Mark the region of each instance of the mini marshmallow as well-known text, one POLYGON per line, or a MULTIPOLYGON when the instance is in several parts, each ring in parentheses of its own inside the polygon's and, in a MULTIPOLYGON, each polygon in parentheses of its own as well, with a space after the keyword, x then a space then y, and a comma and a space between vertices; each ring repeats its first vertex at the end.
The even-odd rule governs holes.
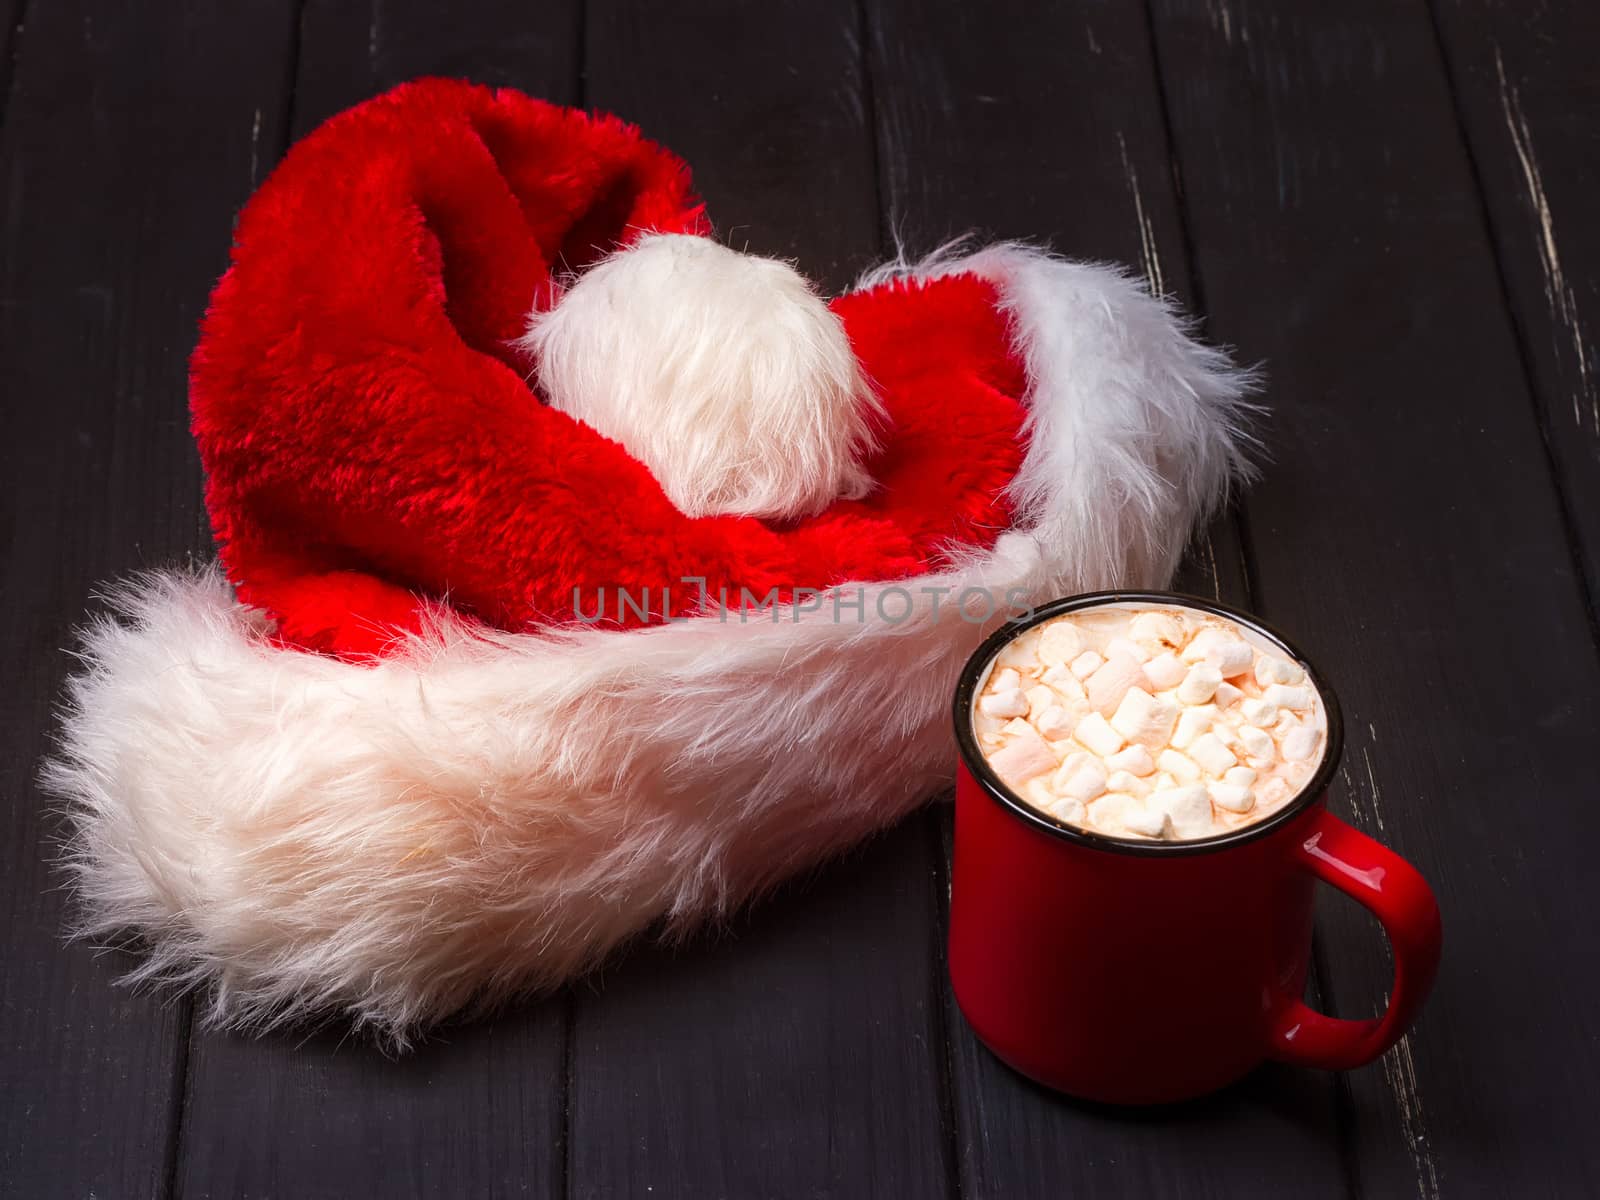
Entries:
POLYGON ((1210 702, 1223 680, 1222 672, 1208 663, 1193 665, 1177 689, 1177 699, 1185 705, 1201 705, 1210 702))
POLYGON ((1238 676, 1250 670, 1254 660, 1254 652, 1249 644, 1241 640, 1233 639, 1223 639, 1208 648, 1204 660, 1206 664, 1216 669, 1224 679, 1238 676))
POLYGON ((1088 805, 1088 817, 1095 827, 1108 832, 1116 832, 1121 829, 1150 838, 1170 837, 1173 833, 1171 819, 1165 811, 1148 808, 1139 798, 1128 794, 1108 793, 1088 805))
POLYGON ((1009 690, 985 695, 978 701, 978 710, 985 715, 1000 718, 1020 717, 1025 715, 1029 710, 1028 702, 1023 692, 1014 688, 1009 690))
POLYGON ((1197 764, 1183 753, 1170 749, 1165 749, 1157 757, 1157 765, 1162 771, 1181 783, 1188 784, 1196 783, 1201 777, 1202 772, 1197 764))
POLYGON ((1154 697, 1140 688, 1132 687, 1125 694, 1110 722, 1111 726, 1127 740, 1152 750, 1166 745, 1178 716, 1178 707, 1170 701, 1154 697))
POLYGON ((1154 760, 1149 749, 1142 744, 1134 744, 1105 758, 1106 766, 1114 771, 1127 772, 1135 776, 1143 776, 1151 774, 1155 768, 1154 760))
POLYGON ((1085 679, 1097 671, 1106 660, 1094 650, 1086 650, 1071 661, 1070 668, 1071 673, 1080 680, 1085 679))
POLYGON ((1019 789, 1023 797, 1036 808, 1049 809, 1057 800, 1047 777, 1040 775, 1028 781, 1019 789))
POLYGON ((1057 694, 1046 685, 1038 684, 1023 692, 1028 703, 1030 716, 1037 714, 1058 703, 1057 694))
POLYGON ((1075 750, 1066 754, 1052 781, 1052 787, 1055 787, 1073 774, 1084 764, 1095 761, 1095 756, 1082 750, 1075 750))
POLYGON ((1024 719, 1020 717, 1010 720, 1000 728, 1003 733, 1013 736, 1028 736, 1035 733, 1031 725, 1024 719))
POLYGON ((1086 701, 1087 695, 1082 683, 1071 672, 1066 666, 1058 664, 1050 667, 1040 676, 1041 682, 1050 687, 1066 698, 1082 701, 1086 701))
POLYGON ((1163 811, 1151 809, 1137 804, 1126 806, 1122 811, 1122 824, 1131 832, 1153 839, 1170 840, 1176 833, 1175 824, 1169 814, 1163 811))
POLYGON ((1194 663, 1204 660, 1212 647, 1221 642, 1232 639, 1220 630, 1213 628, 1205 628, 1198 632, 1180 652, 1180 656, 1185 662, 1194 663))
POLYGON ((1254 669, 1254 677, 1258 685, 1264 689, 1274 684, 1298 684, 1303 677, 1303 671, 1299 666, 1284 659, 1263 655, 1256 662, 1254 669))
POLYGON ((1197 737, 1186 752, 1208 775, 1221 776, 1226 770, 1238 764, 1237 758, 1213 731, 1197 737))
POLYGON ((1223 779, 1227 784, 1238 787, 1250 788, 1255 783, 1258 776, 1254 769, 1244 766, 1235 766, 1224 773, 1223 779))
POLYGON ((1301 687, 1293 687, 1280 684, 1275 684, 1266 688, 1262 697, 1265 702, 1276 705, 1282 709, 1304 710, 1311 707, 1313 700, 1311 689, 1301 687))
POLYGON ((1148 809, 1164 812, 1168 815, 1178 836, 1185 839, 1209 836, 1217 831, 1208 793, 1204 787, 1196 785, 1152 793, 1147 803, 1148 809))
POLYGON ((1085 681, 1090 706, 1108 717, 1115 711, 1130 688, 1144 680, 1142 664, 1124 656, 1117 655, 1110 658, 1092 675, 1085 681))
POLYGON ((1229 708, 1243 697, 1244 693, 1237 687, 1226 681, 1222 681, 1217 687, 1214 698, 1215 704, 1220 708, 1229 708))
POLYGON ((1257 788, 1260 801, 1269 804, 1277 804, 1288 798, 1290 791, 1290 785, 1282 778, 1274 777, 1267 780, 1257 788))
POLYGON ((1000 667, 1011 667, 1023 670, 1035 670, 1039 664, 1036 653, 1041 631, 1036 627, 1025 632, 1001 650, 996 657, 996 664, 1000 667))
POLYGON ((1320 735, 1318 730, 1312 725, 1299 725, 1284 736, 1280 748, 1283 758, 1288 761, 1297 762, 1309 759, 1316 749, 1320 735))
POLYGON ((1082 764, 1068 778, 1056 781, 1055 790, 1064 796, 1086 803, 1103 793, 1106 789, 1108 777, 1102 766, 1091 758, 1082 764))
POLYGON ((1152 659, 1144 664, 1144 673, 1154 691, 1165 691, 1177 687, 1184 679, 1188 672, 1188 668, 1177 656, 1169 651, 1152 659))
POLYGON ((1085 823, 1087 814, 1085 805, 1079 800, 1069 797, 1060 797, 1039 806, 1058 819, 1067 823, 1080 826, 1085 823))
POLYGON ((1253 726, 1261 727, 1270 725, 1277 719, 1278 711, 1277 706, 1261 699, 1247 698, 1240 704, 1240 712, 1246 722, 1253 726))
POLYGON ((1141 806, 1137 797, 1119 793, 1108 793, 1096 799, 1087 806, 1087 816, 1094 826, 1102 830, 1112 830, 1123 824, 1123 816, 1126 811, 1141 806))
POLYGON ((1106 654, 1108 658, 1123 657, 1129 658, 1136 662, 1143 663, 1151 658, 1150 652, 1138 643, 1126 638, 1114 638, 1107 644, 1106 654))
POLYGON ((1057 762, 1054 750, 1029 727, 1026 735, 1019 734, 989 757, 990 767, 1008 784, 1015 787, 1055 767, 1057 762))
POLYGON ((1108 776, 1106 786, 1108 791, 1127 794, 1142 797, 1150 794, 1153 789, 1150 783, 1125 770, 1118 770, 1108 776))
POLYGON ((1052 741, 1067 739, 1071 737, 1076 726, 1076 719, 1072 713, 1058 705, 1052 705, 1030 719, 1041 736, 1052 741))
POLYGON ((1208 791, 1211 802, 1218 807, 1234 813, 1242 813, 1250 811, 1255 805, 1255 797, 1250 788, 1225 782, 1217 782, 1210 785, 1208 791))
POLYGON ((1080 720, 1074 732, 1074 738, 1092 752, 1103 757, 1108 756, 1121 749, 1124 743, 1123 739, 1103 716, 1098 713, 1092 712, 1080 720))
POLYGON ((1004 668, 994 673, 989 685, 989 690, 995 692, 1001 692, 1021 689, 1023 684, 1018 670, 1011 668, 1004 668))
POLYGON ((1081 653, 1081 639, 1078 629, 1070 623, 1058 621, 1044 626, 1040 636, 1037 651, 1038 658, 1048 665, 1062 665, 1070 662, 1081 653))
POLYGON ((1178 750, 1184 750, 1200 735, 1212 727, 1215 710, 1212 706, 1204 705, 1197 707, 1184 709, 1179 716, 1175 730, 1170 739, 1170 744, 1178 750))
POLYGON ((1161 612, 1147 611, 1134 616, 1129 623, 1128 636, 1134 640, 1174 647, 1182 646, 1185 634, 1182 622, 1170 614, 1161 612))
POLYGON ((1239 736, 1235 729, 1225 722, 1219 723, 1214 722, 1211 730, 1223 744, 1230 749, 1237 750, 1240 746, 1239 736))
POLYGON ((1275 755, 1276 748, 1271 736, 1263 730, 1250 726, 1241 726, 1238 731, 1240 741, 1248 755, 1253 758, 1271 760, 1275 755))

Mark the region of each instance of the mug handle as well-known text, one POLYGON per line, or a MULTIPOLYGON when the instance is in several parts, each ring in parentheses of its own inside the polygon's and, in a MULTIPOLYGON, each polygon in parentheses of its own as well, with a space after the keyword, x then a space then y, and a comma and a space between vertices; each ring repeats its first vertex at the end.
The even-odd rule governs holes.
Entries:
POLYGON ((1418 871, 1406 860, 1321 808, 1295 851, 1298 866, 1357 900, 1376 915, 1390 940, 1396 970, 1388 1009, 1379 1017, 1360 1020, 1338 1019, 1316 1011, 1294 996, 1285 996, 1275 1014, 1270 1036, 1269 1054, 1278 1061, 1333 1070, 1351 1069, 1375 1060, 1397 1042, 1414 1019, 1433 983, 1441 950, 1442 930, 1436 898, 1418 871))

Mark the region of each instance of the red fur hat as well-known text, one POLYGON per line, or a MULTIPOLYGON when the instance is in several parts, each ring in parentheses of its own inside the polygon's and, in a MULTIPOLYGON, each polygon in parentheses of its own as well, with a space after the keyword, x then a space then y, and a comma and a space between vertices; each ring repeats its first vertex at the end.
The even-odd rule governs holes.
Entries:
POLYGON ((76 814, 72 863, 93 933, 135 929, 150 943, 140 976, 212 983, 216 1018, 258 1024, 337 1008, 393 1037, 466 1005, 561 981, 662 917, 678 928, 727 908, 902 815, 949 775, 948 696, 963 658, 1008 612, 1067 591, 1166 583, 1191 528, 1243 471, 1243 379, 1125 274, 1010 244, 876 269, 852 292, 824 303, 791 267, 718 247, 681 162, 616 119, 558 108, 512 92, 432 79, 406 85, 334 118, 294 148, 241 214, 232 266, 215 290, 192 365, 191 404, 223 570, 142 577, 91 631, 51 783, 76 814))

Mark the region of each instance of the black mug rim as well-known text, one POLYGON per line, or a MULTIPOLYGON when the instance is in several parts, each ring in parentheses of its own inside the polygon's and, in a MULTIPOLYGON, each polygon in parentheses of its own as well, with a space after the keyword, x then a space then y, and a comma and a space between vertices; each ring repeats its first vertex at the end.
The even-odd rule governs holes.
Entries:
POLYGON ((1016 817, 1048 835, 1091 849, 1147 857, 1180 856, 1220 852, 1263 838, 1295 820, 1324 793, 1340 761, 1343 747, 1343 722, 1337 696, 1316 667, 1287 637, 1254 615, 1213 599, 1172 591, 1108 590, 1072 595, 1033 608, 997 629, 970 655, 959 676, 952 709, 957 744, 966 769, 990 798, 1016 817), (1085 830, 1059 820, 1031 806, 998 778, 977 745, 971 715, 978 678, 1003 648, 1027 630, 1066 613, 1121 603, 1148 604, 1195 609, 1233 620, 1278 645, 1306 670, 1323 702, 1327 723, 1327 743, 1317 770, 1293 799, 1264 820, 1209 838, 1180 841, 1122 838, 1085 830))

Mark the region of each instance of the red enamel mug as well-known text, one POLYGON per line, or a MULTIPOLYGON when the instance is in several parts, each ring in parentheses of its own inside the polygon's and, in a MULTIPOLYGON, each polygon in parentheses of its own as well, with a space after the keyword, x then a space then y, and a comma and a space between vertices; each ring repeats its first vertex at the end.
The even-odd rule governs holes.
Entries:
POLYGON ((1343 749, 1338 701, 1324 679, 1287 640, 1250 615, 1205 599, 1160 592, 1100 592, 1053 602, 998 630, 973 656, 962 671, 954 702, 958 763, 948 962, 959 1006, 978 1037, 1004 1062, 1047 1086, 1093 1101, 1120 1104, 1166 1103, 1195 1097, 1229 1084, 1268 1059, 1333 1070, 1370 1063, 1397 1041, 1417 1014, 1434 978, 1441 947, 1441 923, 1433 893, 1411 864, 1326 811, 1326 789, 1343 749), (1024 630, 1065 613, 1116 603, 1186 608, 1227 617, 1266 639, 1307 671, 1323 698, 1328 724, 1326 752, 1318 770, 1301 793, 1281 810, 1253 825, 1206 839, 1171 843, 1119 838, 1077 829, 1033 808, 1009 790, 989 768, 973 735, 972 708, 996 655, 1024 630), (1302 1002, 1311 949, 1314 886, 1320 880, 1345 892, 1376 914, 1391 942, 1396 972, 1388 1008, 1376 1019, 1331 1018, 1302 1002))

